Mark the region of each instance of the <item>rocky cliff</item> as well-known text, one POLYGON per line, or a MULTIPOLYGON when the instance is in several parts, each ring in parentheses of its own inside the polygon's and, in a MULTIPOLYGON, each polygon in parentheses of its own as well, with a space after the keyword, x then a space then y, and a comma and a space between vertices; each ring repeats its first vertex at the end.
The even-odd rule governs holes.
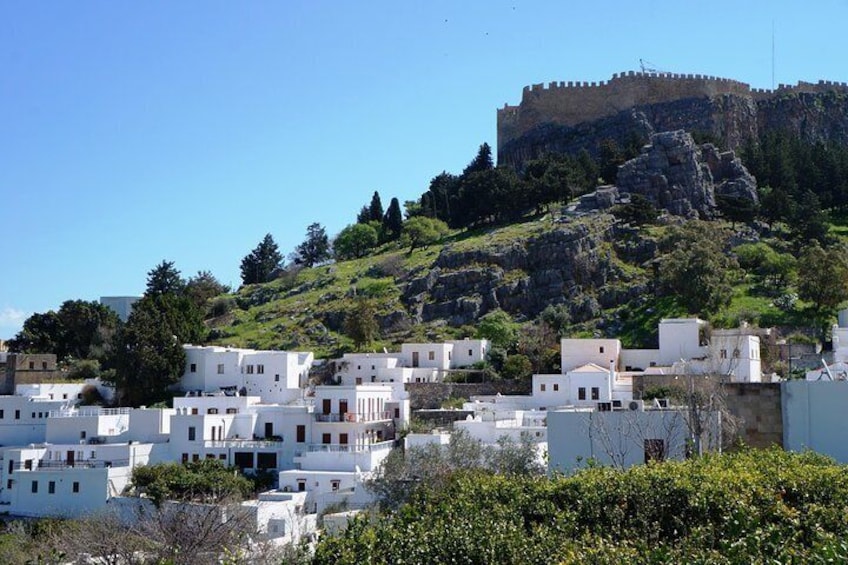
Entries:
POLYGON ((713 218, 717 207, 717 197, 726 196, 758 202, 756 182, 732 151, 721 152, 712 144, 697 145, 690 134, 682 130, 652 134, 649 144, 642 149, 642 154, 619 167, 617 186, 620 193, 641 194, 655 206, 666 210, 675 215, 692 218, 713 218))
POLYGON ((522 319, 532 319, 549 304, 567 304, 572 320, 580 322, 597 316, 601 308, 615 306, 645 290, 621 269, 614 254, 612 244, 616 236, 616 228, 612 216, 600 214, 583 220, 564 219, 538 234, 525 238, 468 249, 460 249, 449 245, 442 250, 429 270, 406 284, 402 299, 416 323, 429 322, 442 319, 455 326, 471 323, 488 312, 500 308, 522 319))
POLYGON ((687 98, 666 102, 633 106, 610 116, 573 125, 560 125, 553 122, 541 123, 523 135, 508 141, 498 148, 498 163, 520 170, 527 161, 551 153, 575 154, 584 148, 597 157, 601 141, 614 140, 623 148, 634 139, 646 140, 654 133, 681 129, 720 140, 725 148, 734 150, 763 133, 771 131, 786 131, 811 142, 828 142, 848 143, 848 94, 838 91, 827 92, 788 92, 781 95, 757 100, 750 96, 726 94, 709 97, 687 98))

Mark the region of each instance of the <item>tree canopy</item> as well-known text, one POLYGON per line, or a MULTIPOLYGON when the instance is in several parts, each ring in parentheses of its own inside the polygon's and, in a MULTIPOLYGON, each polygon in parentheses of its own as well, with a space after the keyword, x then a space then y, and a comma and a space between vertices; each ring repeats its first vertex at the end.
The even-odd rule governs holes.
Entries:
POLYGON ((120 320, 112 310, 94 301, 68 300, 62 304, 59 310, 33 314, 24 322, 22 330, 9 343, 11 350, 29 353, 55 353, 59 362, 71 359, 103 358, 111 347, 112 336, 120 324, 120 320))
POLYGON ((182 294, 185 289, 186 282, 181 276, 180 272, 175 266, 174 262, 163 260, 162 262, 147 273, 147 284, 145 294, 147 296, 157 296, 165 294, 182 294))
POLYGON ((368 251, 377 245, 378 239, 378 235, 376 229, 369 224, 357 223, 346 227, 340 232, 334 241, 333 247, 336 257, 341 260, 362 257, 366 255, 368 251))
POLYGON ((448 226, 440 220, 433 218, 419 216, 408 219, 403 226, 403 233, 401 239, 402 244, 410 246, 410 253, 417 247, 423 247, 437 242, 448 233, 448 226))
POLYGON ((399 202, 397 198, 392 198, 389 206, 383 219, 382 228, 382 233, 386 241, 393 241, 399 239, 403 228, 403 218, 399 202))
POLYGON ((279 251, 278 246, 269 232, 263 239, 250 253, 242 259, 241 266, 241 275, 243 284, 254 284, 268 282, 271 280, 274 274, 281 266, 282 260, 282 256, 279 251))
POLYGON ((306 238, 302 243, 298 245, 295 251, 295 263, 310 267, 328 260, 331 256, 329 239, 324 228, 321 224, 316 222, 311 224, 307 228, 306 238))
POLYGON ((723 247, 727 237, 707 222, 691 221, 670 231, 661 243, 661 247, 665 252, 659 260, 659 288, 661 293, 674 296, 676 300, 692 314, 706 315, 714 312, 731 301, 732 295, 731 285, 733 270, 738 266, 734 258, 725 253, 723 247))
POLYGON ((166 397, 168 387, 178 382, 184 371, 185 355, 182 345, 186 343, 198 343, 203 336, 204 328, 199 312, 188 297, 171 294, 164 294, 155 296, 146 296, 136 303, 128 320, 120 329, 115 338, 114 353, 108 364, 116 371, 112 379, 119 391, 120 402, 124 405, 135 406, 156 402, 166 397))

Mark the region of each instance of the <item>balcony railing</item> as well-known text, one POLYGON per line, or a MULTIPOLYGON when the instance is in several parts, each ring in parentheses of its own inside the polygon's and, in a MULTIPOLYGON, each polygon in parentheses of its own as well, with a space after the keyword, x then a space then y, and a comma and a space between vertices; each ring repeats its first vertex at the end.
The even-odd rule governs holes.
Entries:
POLYGON ((13 470, 18 471, 34 471, 46 469, 69 469, 73 468, 78 469, 124 467, 129 465, 129 459, 113 459, 109 460, 83 460, 69 461, 65 460, 51 461, 33 461, 29 463, 26 461, 14 463, 13 470))
POLYGON ((302 456, 304 451, 314 453, 324 452, 347 453, 367 452, 374 451, 380 451, 390 449, 394 446, 394 440, 390 440, 368 444, 311 444, 304 450, 295 454, 302 456))
POLYGON ((231 447, 248 448, 280 448, 284 446, 284 441, 266 440, 259 439, 261 440, 240 439, 232 438, 233 439, 213 440, 204 441, 204 448, 227 448, 231 447))
POLYGON ((54 410, 49 412, 49 418, 58 418, 104 416, 119 415, 126 415, 130 414, 131 408, 111 408, 89 407, 84 407, 84 408, 60 410, 54 410))
POLYGON ((316 413, 315 418, 317 422, 341 422, 354 423, 373 422, 387 420, 391 420, 392 416, 390 411, 385 411, 381 412, 361 413, 350 412, 343 414, 332 413, 328 414, 316 413))

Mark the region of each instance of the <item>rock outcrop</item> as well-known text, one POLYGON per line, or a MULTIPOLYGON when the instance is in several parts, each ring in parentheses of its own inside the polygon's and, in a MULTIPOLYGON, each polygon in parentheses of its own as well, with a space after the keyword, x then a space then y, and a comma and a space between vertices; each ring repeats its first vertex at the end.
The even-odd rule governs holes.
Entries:
POLYGON ((697 145, 690 134, 682 130, 652 134, 650 144, 643 148, 641 155, 622 165, 618 170, 617 185, 620 193, 641 194, 657 207, 668 210, 672 214, 689 218, 711 218, 715 215, 717 206, 716 196, 729 196, 757 201, 756 181, 731 151, 721 153, 711 144, 697 145))
MULTIPOLYGON (((581 220, 555 224, 551 229, 522 240, 500 245, 492 244, 482 249, 461 250, 450 246, 444 248, 428 272, 408 282, 403 291, 403 301, 417 324, 442 319, 454 326, 472 323, 488 312, 500 308, 510 313, 518 319, 531 319, 550 304, 567 304, 573 321, 580 322, 596 317, 602 307, 609 307, 627 298, 616 293, 621 290, 614 283, 621 281, 624 275, 614 262, 611 251, 616 228, 613 216, 600 214, 581 220)), ((645 290, 637 284, 630 284, 627 291, 636 296, 645 290)))

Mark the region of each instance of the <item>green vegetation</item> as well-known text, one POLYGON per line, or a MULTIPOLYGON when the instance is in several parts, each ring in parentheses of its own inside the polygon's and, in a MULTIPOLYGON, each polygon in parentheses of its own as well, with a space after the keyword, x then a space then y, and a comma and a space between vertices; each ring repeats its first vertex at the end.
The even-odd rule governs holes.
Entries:
POLYGON ((229 468, 217 459, 204 459, 199 461, 184 464, 172 463, 164 463, 134 467, 128 491, 137 495, 143 495, 151 499, 157 507, 166 500, 209 503, 236 502, 245 499, 253 492, 253 482, 239 474, 235 468, 229 468))
POLYGON ((362 517, 338 537, 321 538, 314 563, 513 563, 518 564, 571 563, 642 564, 832 563, 848 561, 848 520, 848 469, 816 454, 792 454, 773 449, 707 456, 683 462, 668 462, 635 467, 625 471, 597 467, 585 469, 570 477, 497 476, 486 472, 454 472, 445 480, 420 486, 397 511, 362 517))

